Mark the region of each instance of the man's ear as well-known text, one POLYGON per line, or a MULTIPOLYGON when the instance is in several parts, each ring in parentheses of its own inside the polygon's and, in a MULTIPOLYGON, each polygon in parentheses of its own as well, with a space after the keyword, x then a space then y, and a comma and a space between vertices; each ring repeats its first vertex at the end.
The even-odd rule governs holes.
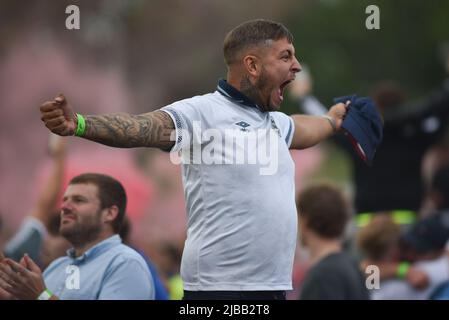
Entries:
POLYGON ((113 221, 117 218, 119 211, 118 207, 115 205, 111 206, 111 207, 104 209, 106 214, 103 217, 103 222, 109 222, 109 223, 113 221))
POLYGON ((243 58, 243 63, 246 71, 252 76, 259 76, 260 72, 261 72, 261 64, 260 60, 257 56, 249 54, 243 58))

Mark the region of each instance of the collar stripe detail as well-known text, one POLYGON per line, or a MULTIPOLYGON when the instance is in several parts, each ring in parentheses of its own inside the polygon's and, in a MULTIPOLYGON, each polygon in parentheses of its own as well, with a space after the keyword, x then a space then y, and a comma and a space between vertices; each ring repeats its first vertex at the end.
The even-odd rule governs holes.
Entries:
POLYGON ((253 101, 238 90, 232 86, 224 79, 220 79, 217 86, 217 91, 237 103, 243 104, 243 105, 261 110, 257 104, 253 102, 253 101))

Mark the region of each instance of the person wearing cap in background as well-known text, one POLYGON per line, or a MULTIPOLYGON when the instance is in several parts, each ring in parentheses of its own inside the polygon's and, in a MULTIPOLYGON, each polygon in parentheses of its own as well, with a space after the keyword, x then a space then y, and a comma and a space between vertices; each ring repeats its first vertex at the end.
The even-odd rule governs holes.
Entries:
MULTIPOLYGON (((434 254, 438 256, 440 252, 432 253, 430 257, 421 255, 423 252, 428 253, 426 247, 435 247, 439 249, 446 238, 443 220, 439 220, 439 216, 445 217, 449 212, 449 165, 442 165, 434 173, 429 183, 428 200, 428 207, 433 210, 426 215, 427 219, 421 220, 402 229, 404 232, 409 230, 401 244, 412 249, 398 248, 399 251, 405 253, 395 259, 380 259, 374 258, 373 249, 379 241, 387 236, 393 227, 388 224, 382 217, 383 213, 378 213, 368 224, 360 229, 357 235, 359 247, 365 255, 365 259, 362 263, 364 268, 368 265, 373 264, 379 267, 381 279, 389 279, 384 284, 381 290, 376 290, 373 294, 374 299, 411 299, 422 298, 422 292, 415 291, 429 287, 431 283, 427 269, 420 266, 436 266, 446 263, 446 259, 432 259, 434 254), (423 235, 422 239, 410 230, 416 230, 417 226, 421 226, 423 235), (410 264, 417 259, 427 261, 417 264, 410 264), (435 238, 439 236, 440 244, 436 244, 435 238), (435 230, 435 234, 430 235, 430 230, 435 230), (413 255, 406 254, 409 250, 413 255), (406 246, 408 241, 410 245, 406 246), (382 225, 378 224, 383 221, 382 225), (430 225, 428 227, 422 225, 430 225)), ((393 242, 390 247, 395 248, 393 242)), ((440 282, 436 280, 432 282, 440 282)))
POLYGON ((423 289, 418 291, 416 290, 406 298, 411 299, 430 299, 438 287, 449 280, 449 259, 448 252, 446 248, 449 238, 449 211, 442 211, 421 220, 412 225, 410 229, 401 237, 401 243, 405 258, 411 262, 414 267, 424 272, 428 278, 428 285, 423 289))
POLYGON ((398 225, 394 223, 391 216, 383 214, 378 214, 364 227, 360 231, 358 235, 358 243, 367 260, 364 261, 363 268, 369 265, 374 265, 380 268, 380 289, 372 289, 371 294, 372 298, 377 300, 392 299, 417 300, 430 299, 439 286, 449 281, 449 257, 445 247, 449 237, 449 212, 441 212, 429 217, 418 221, 411 225, 408 230, 400 234, 401 230, 398 225))
POLYGON ((412 265, 408 262, 402 261, 400 242, 401 234, 401 227, 393 221, 393 217, 387 213, 377 213, 368 224, 360 229, 357 234, 357 248, 362 255, 362 260, 360 264, 362 270, 366 270, 370 266, 376 266, 379 270, 379 287, 375 287, 370 290, 370 295, 371 299, 376 300, 406 299, 414 296, 416 292, 428 286, 429 280, 426 273, 412 265))
MULTIPOLYGON (((445 217, 444 221, 446 226, 447 221, 449 214, 449 163, 446 162, 446 165, 441 165, 435 171, 430 182, 430 186, 428 195, 429 201, 431 203, 430 207, 438 212, 442 212, 445 217)), ((441 300, 449 300, 449 279, 448 279, 436 287, 430 295, 430 299, 441 300)), ((449 239, 446 243, 446 256, 449 251, 449 239)), ((444 236, 440 241, 443 242, 444 240, 444 236)), ((448 67, 449 65, 449 58, 448 60, 448 67)))

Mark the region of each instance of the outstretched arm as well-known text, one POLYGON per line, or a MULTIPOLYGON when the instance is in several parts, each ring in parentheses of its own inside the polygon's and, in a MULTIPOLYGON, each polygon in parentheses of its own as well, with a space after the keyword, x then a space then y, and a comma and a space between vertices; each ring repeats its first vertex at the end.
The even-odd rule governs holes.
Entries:
POLYGON ((295 127, 295 131, 290 149, 302 149, 310 147, 322 141, 337 132, 340 131, 343 120, 346 114, 349 101, 345 104, 341 103, 332 106, 328 113, 324 116, 294 115, 292 117, 295 127))
MULTIPOLYGON (((84 116, 86 123, 86 128, 82 137, 86 139, 110 146, 123 148, 142 147, 152 147, 159 148, 163 150, 169 150, 173 147, 174 143, 170 138, 172 133, 175 129, 174 124, 169 115, 162 111, 155 111, 139 115, 122 114, 90 115, 84 116)), ((63 95, 58 95, 54 100, 46 102, 40 106, 41 118, 47 128, 59 135, 65 136, 74 135, 78 124, 78 120, 76 115, 63 95)))
POLYGON ((94 115, 85 116, 86 120, 86 132, 83 136, 84 138, 110 146, 123 148, 142 147, 154 147, 169 151, 174 146, 174 141, 170 141, 170 136, 174 128, 173 122, 168 114, 162 111, 155 111, 140 115, 118 114, 100 115, 92 116, 94 115))

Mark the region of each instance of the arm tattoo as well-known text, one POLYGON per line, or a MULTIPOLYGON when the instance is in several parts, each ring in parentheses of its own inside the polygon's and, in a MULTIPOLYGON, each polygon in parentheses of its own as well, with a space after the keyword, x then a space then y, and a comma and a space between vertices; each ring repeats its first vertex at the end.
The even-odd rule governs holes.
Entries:
POLYGON ((175 142, 170 140, 170 136, 175 128, 172 120, 168 114, 162 111, 155 111, 140 115, 119 114, 93 115, 85 116, 86 122, 86 131, 83 137, 90 140, 113 147, 125 148, 140 147, 154 147, 169 151, 175 142))

